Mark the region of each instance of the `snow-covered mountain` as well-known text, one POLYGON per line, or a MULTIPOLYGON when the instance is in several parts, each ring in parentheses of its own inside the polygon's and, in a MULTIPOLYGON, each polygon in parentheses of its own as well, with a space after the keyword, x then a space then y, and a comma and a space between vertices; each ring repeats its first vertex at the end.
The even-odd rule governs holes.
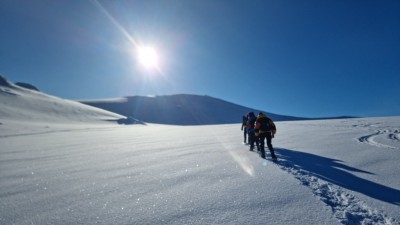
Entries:
POLYGON ((150 97, 142 96, 135 96, 112 99, 85 100, 75 101, 63 99, 40 92, 38 88, 30 84, 18 82, 14 84, 0 75, 0 101, 4 103, 4 107, 0 110, 0 115, 5 114, 14 115, 16 120, 38 120, 45 121, 56 118, 47 116, 54 114, 58 115, 57 121, 61 121, 65 119, 72 121, 106 120, 117 121, 124 124, 151 123, 177 125, 198 125, 229 124, 241 122, 241 117, 251 111, 257 113, 262 111, 275 121, 309 120, 312 118, 305 118, 275 114, 262 110, 242 106, 216 98, 205 95, 205 96, 182 94, 150 97), (24 113, 25 109, 19 110, 18 107, 22 105, 27 106, 36 113, 24 113), (34 99, 47 102, 44 106, 38 106, 34 99), (65 115, 70 115, 67 111, 73 109, 72 116, 65 118, 65 115), (75 107, 63 107, 64 103, 68 105, 72 104, 75 107), (23 98, 17 96, 24 96, 23 98))
POLYGON ((243 134, 239 124, 193 126, 176 126, 155 124, 122 126, 108 120, 124 119, 120 115, 16 86, 4 79, 0 79, 0 224, 72 224, 261 224, 283 225, 336 224, 365 224, 400 225, 400 117, 277 122, 278 131, 273 141, 278 158, 277 164, 272 162, 268 153, 267 160, 260 158, 257 153, 248 151, 248 146, 242 144, 243 134))
POLYGON ((170 95, 149 97, 145 96, 133 96, 116 99, 100 100, 80 100, 80 102, 86 104, 100 108, 123 115, 133 117, 151 123, 181 125, 199 125, 222 124, 229 124, 241 122, 241 117, 251 111, 256 113, 261 112, 266 113, 269 117, 275 121, 281 121, 304 120, 305 118, 281 115, 276 114, 257 109, 253 109, 208 96, 204 96, 184 94, 179 94, 175 95, 170 95))
POLYGON ((63 99, 40 92, 33 86, 28 84, 20 83, 17 86, 0 75, 0 121, 5 118, 8 120, 17 121, 44 122, 67 123, 96 123, 110 121, 116 121, 125 117, 120 115, 73 101, 63 99))

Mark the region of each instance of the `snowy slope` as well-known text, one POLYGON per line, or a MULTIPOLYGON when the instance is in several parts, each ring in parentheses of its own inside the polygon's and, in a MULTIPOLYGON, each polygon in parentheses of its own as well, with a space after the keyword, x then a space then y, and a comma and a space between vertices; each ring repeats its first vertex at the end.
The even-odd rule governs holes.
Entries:
POLYGON ((93 122, 97 123, 102 121, 117 120, 125 117, 120 115, 96 108, 85 105, 75 101, 71 101, 48 95, 44 93, 15 85, 4 78, 0 76, 0 121, 5 118, 8 120, 17 121, 45 122, 62 123, 88 123, 93 122))
POLYGON ((97 107, 126 116, 134 117, 146 122, 151 123, 177 125, 204 125, 229 124, 241 122, 241 117, 251 111, 258 113, 262 111, 275 121, 281 121, 304 120, 305 118, 281 115, 242 106, 216 98, 211 97, 206 95, 204 96, 184 94, 179 94, 175 95, 169 95, 148 97, 146 96, 133 96, 116 99, 79 100, 82 103, 97 107))
POLYGON ((262 224, 400 224, 400 117, 286 122, 277 122, 278 133, 273 142, 279 159, 278 163, 261 159, 257 153, 248 151, 248 146, 242 144, 243 135, 239 124, 198 126, 146 125, 124 126, 104 121, 120 119, 118 115, 22 88, 0 79, 0 224, 262 224))

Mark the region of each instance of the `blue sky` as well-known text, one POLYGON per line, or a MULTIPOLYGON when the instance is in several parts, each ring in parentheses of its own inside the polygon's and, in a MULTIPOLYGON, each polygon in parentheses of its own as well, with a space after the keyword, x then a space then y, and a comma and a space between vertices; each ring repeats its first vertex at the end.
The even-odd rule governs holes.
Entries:
POLYGON ((400 1, 394 0, 308 0, 256 0, 252 1, 218 0, 124 1, 64 0, 0 0, 0 73, 13 82, 25 82, 33 84, 46 93, 69 99, 90 99, 109 98, 133 95, 164 95, 185 93, 189 94, 208 95, 245 106, 285 115, 317 117, 349 115, 354 116, 400 116, 400 1), (138 45, 151 45, 159 54, 159 70, 145 70, 139 64, 134 52, 138 45))

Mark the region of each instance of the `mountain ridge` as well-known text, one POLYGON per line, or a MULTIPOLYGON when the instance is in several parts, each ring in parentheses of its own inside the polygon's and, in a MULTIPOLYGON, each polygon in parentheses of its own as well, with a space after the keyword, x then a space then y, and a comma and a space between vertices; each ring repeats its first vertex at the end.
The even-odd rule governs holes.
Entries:
MULTIPOLYGON (((57 111, 56 120, 63 118, 61 115, 65 104, 73 104, 73 102, 103 110, 120 115, 118 122, 124 124, 151 123, 175 125, 206 125, 229 124, 241 123, 243 116, 252 111, 256 113, 263 112, 268 116, 275 121, 283 121, 304 120, 327 119, 350 118, 348 117, 314 118, 307 118, 275 114, 265 110, 256 109, 239 105, 222 99, 213 97, 206 95, 182 94, 153 96, 128 96, 120 98, 108 99, 80 100, 68 100, 45 94, 33 85, 25 83, 13 83, 9 81, 4 77, 0 75, 0 80, 1 92, 8 97, 3 96, 5 105, 1 111, 4 115, 19 115, 19 118, 35 118, 39 119, 48 118, 49 114, 53 114, 57 111), (37 107, 34 101, 45 101, 48 108, 45 112, 37 107), (9 104, 16 100, 27 102, 10 108, 9 104), (23 94, 24 98, 14 98, 11 101, 12 96, 18 96, 23 94), (43 111, 39 114, 33 113, 43 111), (21 109, 22 104, 25 107, 21 109)), ((84 114, 80 106, 76 104, 75 116, 80 117, 84 114)), ((69 118, 72 120, 78 119, 76 118, 69 118)))
POLYGON ((243 106, 221 99, 205 95, 204 96, 191 94, 176 94, 174 95, 164 95, 148 97, 149 96, 127 96, 119 99, 89 100, 78 100, 79 102, 103 109, 129 117, 133 117, 149 123, 157 123, 177 125, 203 125, 224 124, 241 123, 241 117, 251 111, 256 113, 260 112, 264 112, 272 119, 276 121, 283 121, 304 120, 309 118, 296 117, 272 113, 265 110, 256 109, 243 106))

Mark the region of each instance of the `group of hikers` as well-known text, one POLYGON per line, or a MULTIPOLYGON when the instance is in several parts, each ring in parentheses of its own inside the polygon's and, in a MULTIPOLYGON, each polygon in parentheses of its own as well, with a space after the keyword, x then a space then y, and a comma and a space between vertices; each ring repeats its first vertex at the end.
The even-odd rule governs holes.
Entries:
POLYGON ((253 151, 256 143, 257 151, 260 152, 261 157, 265 159, 266 157, 264 145, 265 145, 265 139, 273 160, 277 160, 272 144, 272 140, 276 132, 276 127, 273 121, 264 114, 265 113, 260 112, 256 118, 254 112, 249 112, 248 114, 243 116, 242 124, 241 128, 244 132, 244 143, 250 145, 250 151, 253 151))

